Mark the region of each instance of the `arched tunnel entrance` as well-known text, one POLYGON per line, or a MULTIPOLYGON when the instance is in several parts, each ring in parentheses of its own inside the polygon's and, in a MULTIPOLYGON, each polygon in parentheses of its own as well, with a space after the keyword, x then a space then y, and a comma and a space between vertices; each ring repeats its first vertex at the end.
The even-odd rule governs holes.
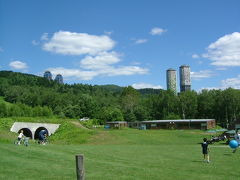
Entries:
POLYGON ((38 127, 40 128, 36 129, 34 136, 34 139, 39 139, 39 132, 42 130, 46 130, 47 132, 47 137, 49 134, 48 130, 44 127, 38 127))
POLYGON ((20 131, 23 130, 23 132, 24 136, 28 137, 32 139, 32 133, 30 129, 26 128, 23 128, 19 130, 18 133, 22 132, 20 131))

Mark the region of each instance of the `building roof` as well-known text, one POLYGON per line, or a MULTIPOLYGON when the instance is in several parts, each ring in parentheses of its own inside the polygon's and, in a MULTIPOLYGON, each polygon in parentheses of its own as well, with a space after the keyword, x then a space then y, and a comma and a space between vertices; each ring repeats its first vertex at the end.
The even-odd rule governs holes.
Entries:
POLYGON ((176 70, 172 68, 168 68, 170 69, 167 69, 167 71, 176 71, 176 70))
POLYGON ((163 123, 174 122, 178 123, 179 122, 206 122, 216 120, 214 119, 182 119, 178 120, 156 120, 146 121, 142 121, 142 123, 163 123))
POLYGON ((191 67, 189 65, 183 64, 185 65, 181 65, 180 68, 185 67, 191 67))

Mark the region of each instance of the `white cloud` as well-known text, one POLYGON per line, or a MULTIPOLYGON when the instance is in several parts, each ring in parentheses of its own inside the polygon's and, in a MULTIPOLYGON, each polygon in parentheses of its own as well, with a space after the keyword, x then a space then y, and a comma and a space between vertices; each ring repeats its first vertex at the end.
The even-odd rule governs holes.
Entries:
POLYGON ((120 56, 122 56, 113 51, 111 52, 102 52, 95 56, 87 56, 83 59, 80 62, 80 67, 84 69, 96 72, 97 75, 108 76, 130 75, 137 74, 144 74, 148 73, 148 69, 139 67, 140 66, 121 66, 116 64, 121 61, 120 56))
POLYGON ((104 31, 104 34, 108 35, 112 35, 113 33, 113 31, 104 31))
POLYGON ((23 62, 19 61, 13 61, 9 63, 9 66, 14 69, 23 70, 28 68, 27 64, 23 62))
POLYGON ((120 55, 115 52, 102 52, 95 56, 87 56, 82 60, 81 60, 80 64, 82 68, 89 69, 101 69, 105 68, 110 65, 113 64, 117 63, 120 61, 119 57, 120 55))
POLYGON ((134 83, 132 86, 133 88, 138 89, 150 88, 157 89, 163 89, 162 86, 158 85, 154 85, 146 83, 134 83))
POLYGON ((193 54, 192 57, 193 58, 195 59, 199 58, 199 55, 197 54, 193 54))
POLYGON ((32 44, 35 46, 39 45, 39 41, 38 43, 35 39, 34 41, 33 39, 32 44))
POLYGON ((135 61, 134 61, 130 64, 135 65, 140 65, 142 63, 135 61))
POLYGON ((207 58, 213 61, 211 64, 217 66, 240 66, 240 32, 235 32, 231 34, 228 34, 220 38, 215 42, 210 44, 207 49, 207 53, 202 55, 204 56, 203 57, 207 58))
POLYGON ((48 33, 44 33, 41 37, 40 39, 43 41, 48 41, 49 40, 48 35, 48 33))
POLYGON ((142 44, 147 42, 149 40, 145 39, 138 39, 134 42, 137 44, 142 44))
POLYGON ((229 78, 225 80, 223 80, 222 79, 221 84, 224 89, 231 87, 231 88, 240 89, 240 75, 239 75, 235 78, 229 78))
POLYGON ((227 70, 227 68, 225 67, 217 67, 216 70, 223 71, 227 70))
POLYGON ((105 35, 101 36, 90 35, 83 33, 75 33, 59 31, 59 32, 54 33, 53 37, 52 37, 43 45, 43 49, 53 52, 66 55, 86 55, 80 62, 80 68, 67 69, 63 67, 51 68, 47 69, 55 75, 59 73, 65 77, 76 78, 82 80, 90 80, 95 77, 102 76, 115 76, 126 75, 143 74, 147 74, 149 70, 135 65, 129 66, 122 66, 118 64, 121 60, 122 55, 116 52, 112 51, 113 46, 114 48, 115 43, 112 39, 105 35))
POLYGON ((146 74, 148 73, 148 69, 139 67, 137 66, 122 66, 118 67, 110 67, 102 70, 102 74, 106 74, 108 76, 112 76, 127 75, 142 74, 146 74))
POLYGON ((224 80, 221 81, 221 83, 220 87, 209 87, 201 88, 200 90, 206 89, 208 90, 217 89, 215 90, 219 89, 223 89, 222 90, 229 88, 240 89, 240 75, 236 76, 238 77, 232 78, 228 78, 224 80))
POLYGON ((112 66, 108 66, 102 69, 92 70, 70 69, 64 68, 63 67, 51 68, 47 69, 48 70, 54 75, 61 74, 66 78, 76 78, 80 80, 90 80, 94 78, 94 77, 103 76, 114 76, 125 75, 142 74, 146 74, 148 71, 148 69, 146 69, 134 66, 115 67, 112 66))
POLYGON ((163 28, 154 27, 156 28, 151 29, 150 34, 153 35, 160 35, 167 31, 166 29, 161 29, 163 28))
POLYGON ((190 75, 191 73, 191 78, 194 79, 200 79, 207 78, 211 77, 215 75, 211 70, 202 70, 198 72, 191 72, 190 75))
POLYGON ((90 80, 94 77, 98 75, 97 72, 91 71, 85 71, 77 69, 69 69, 61 67, 56 67, 58 68, 50 68, 46 70, 49 70, 55 77, 57 74, 61 74, 64 78, 76 78, 82 80, 90 80))
POLYGON ((50 40, 43 44, 43 50, 49 51, 52 52, 59 54, 70 55, 78 55, 89 54, 94 55, 100 52, 105 51, 111 50, 114 47, 115 43, 111 38, 105 35, 98 36, 94 35, 90 35, 86 33, 79 33, 64 31, 60 31, 55 33, 54 34, 50 39, 50 40))

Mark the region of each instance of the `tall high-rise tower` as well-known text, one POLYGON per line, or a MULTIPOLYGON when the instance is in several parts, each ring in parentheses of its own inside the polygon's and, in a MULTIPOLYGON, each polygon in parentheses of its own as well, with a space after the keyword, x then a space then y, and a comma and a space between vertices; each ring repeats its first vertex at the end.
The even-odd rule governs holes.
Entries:
POLYGON ((182 65, 182 67, 181 65, 179 69, 180 71, 180 92, 189 91, 191 90, 191 85, 190 70, 190 66, 186 65, 182 65))
POLYGON ((44 75, 44 79, 45 78, 49 80, 52 80, 52 75, 50 71, 45 71, 44 75))
POLYGON ((171 68, 169 69, 168 69, 166 73, 167 81, 167 89, 172 91, 176 94, 177 94, 176 79, 176 70, 171 68))
POLYGON ((59 83, 59 84, 63 84, 63 78, 61 74, 57 74, 56 78, 55 76, 55 81, 59 83))

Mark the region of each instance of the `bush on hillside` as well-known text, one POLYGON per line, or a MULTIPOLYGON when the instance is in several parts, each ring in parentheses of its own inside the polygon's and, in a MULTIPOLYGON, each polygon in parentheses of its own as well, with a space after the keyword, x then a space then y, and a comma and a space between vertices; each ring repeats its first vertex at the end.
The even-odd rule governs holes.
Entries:
POLYGON ((80 122, 81 124, 86 127, 90 129, 96 126, 100 125, 100 121, 97 119, 89 119, 91 120, 81 121, 80 122))

